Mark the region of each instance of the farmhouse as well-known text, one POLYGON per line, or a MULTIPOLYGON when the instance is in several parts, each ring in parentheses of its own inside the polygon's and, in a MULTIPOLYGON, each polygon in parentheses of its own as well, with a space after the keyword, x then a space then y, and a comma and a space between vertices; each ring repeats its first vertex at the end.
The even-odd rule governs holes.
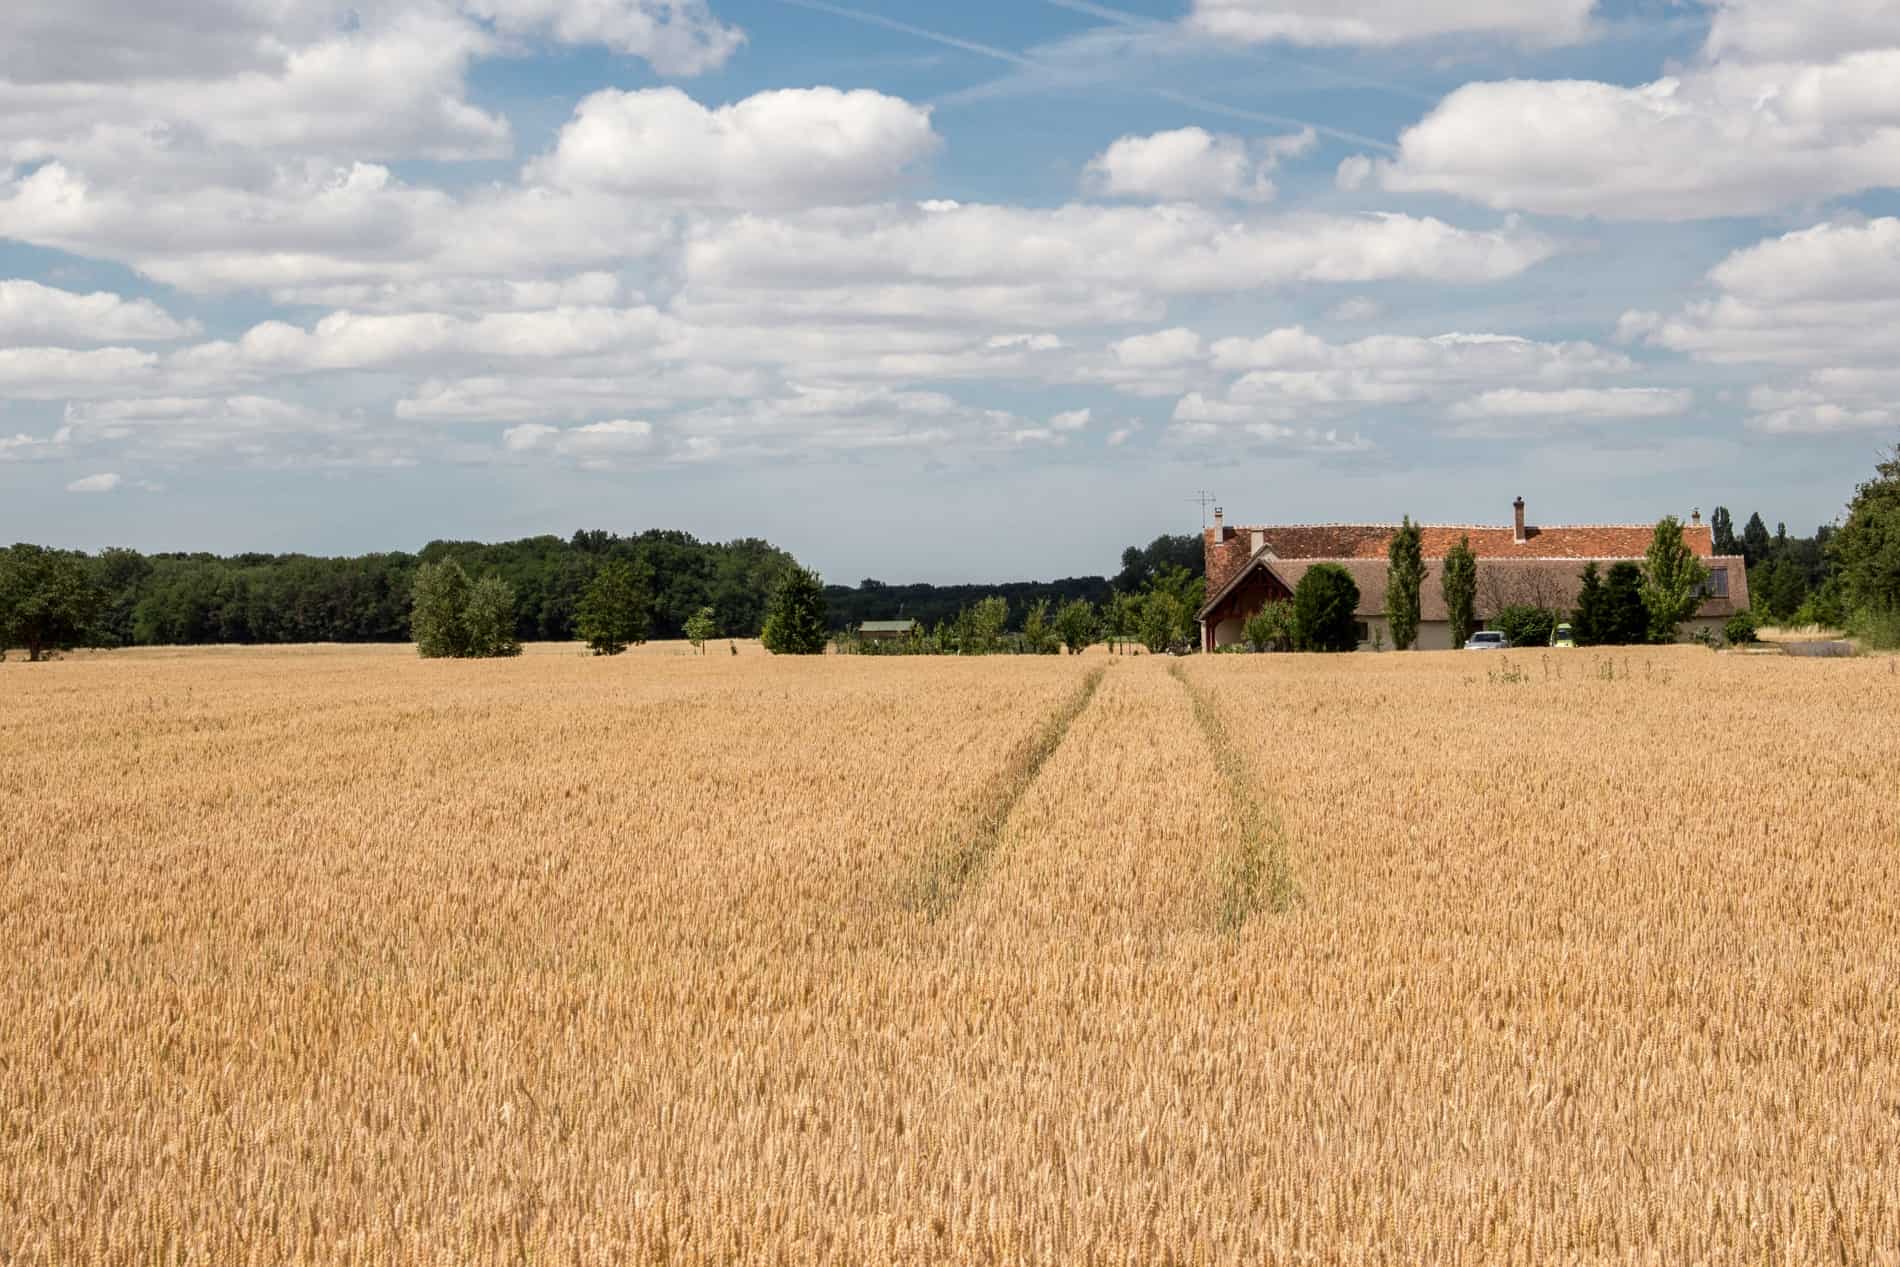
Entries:
MULTIPOLYGON (((1351 574, 1361 595, 1357 612, 1362 646, 1391 646, 1384 603, 1389 543, 1399 525, 1301 525, 1242 527, 1225 524, 1223 511, 1216 510, 1213 528, 1203 531, 1208 599, 1199 614, 1204 648, 1212 650, 1241 641, 1244 623, 1268 602, 1289 599, 1306 570, 1319 563, 1337 563, 1351 574)), ((1417 645, 1421 649, 1452 649, 1451 630, 1440 583, 1445 555, 1463 538, 1477 559, 1477 616, 1481 626, 1505 606, 1527 604, 1565 612, 1575 606, 1585 565, 1594 560, 1605 573, 1614 562, 1641 561, 1654 534, 1654 525, 1539 526, 1526 523, 1524 499, 1518 498, 1509 526, 1422 525, 1425 570, 1417 645)), ((1748 607, 1746 568, 1741 557, 1715 555, 1712 529, 1696 513, 1683 528, 1685 542, 1711 571, 1704 603, 1683 629, 1684 636, 1706 629, 1718 631, 1728 616, 1748 607)))
POLYGON ((916 631, 917 621, 908 619, 880 621, 868 621, 861 623, 858 629, 859 636, 864 640, 876 642, 899 641, 910 636, 916 631))

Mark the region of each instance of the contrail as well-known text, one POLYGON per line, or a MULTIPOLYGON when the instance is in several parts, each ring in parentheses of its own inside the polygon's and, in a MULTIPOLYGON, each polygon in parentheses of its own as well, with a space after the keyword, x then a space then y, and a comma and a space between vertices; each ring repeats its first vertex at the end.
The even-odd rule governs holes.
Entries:
MULTIPOLYGON (((1277 54, 1246 53, 1229 49, 1227 53, 1268 65, 1287 65, 1338 80, 1427 104, 1436 104, 1440 97, 1367 76, 1277 54)), ((1044 0, 1052 6, 1099 18, 1117 25, 1133 28, 1164 28, 1173 24, 1087 0, 1044 0)))
POLYGON ((1182 93, 1157 89, 1152 90, 1157 97, 1177 104, 1207 112, 1270 125, 1312 129, 1316 133, 1396 155, 1399 151, 1394 144, 1349 131, 1304 121, 1296 118, 1235 107, 1182 93))
POLYGON ((1014 64, 1036 68, 1047 68, 1032 58, 990 45, 963 39, 906 23, 885 16, 819 0, 779 0, 780 3, 817 11, 889 29, 1014 64))
MULTIPOLYGON (((1057 74, 1062 74, 1062 68, 1020 53, 950 35, 873 13, 822 0, 777 0, 782 4, 808 9, 888 29, 1015 65, 1057 74)), ((1309 129, 1315 133, 1396 154, 1398 150, 1392 144, 1352 132, 1295 118, 1252 111, 1166 90, 1149 89, 1153 95, 1176 104, 1208 112, 1272 125, 1309 129)))

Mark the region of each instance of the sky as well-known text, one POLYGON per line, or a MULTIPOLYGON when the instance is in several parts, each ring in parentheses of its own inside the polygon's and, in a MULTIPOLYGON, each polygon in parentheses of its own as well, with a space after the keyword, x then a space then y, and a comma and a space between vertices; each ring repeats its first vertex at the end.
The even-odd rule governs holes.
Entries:
POLYGON ((835 581, 995 581, 1112 572, 1123 545, 1198 528, 1215 503, 1235 522, 1507 522, 1520 494, 1534 523, 1643 522, 1722 504, 1802 533, 1834 519, 1900 426, 1900 0, 496 0, 11 0, 0 55, 0 538, 69 546, 350 553, 595 528, 767 537, 835 581))

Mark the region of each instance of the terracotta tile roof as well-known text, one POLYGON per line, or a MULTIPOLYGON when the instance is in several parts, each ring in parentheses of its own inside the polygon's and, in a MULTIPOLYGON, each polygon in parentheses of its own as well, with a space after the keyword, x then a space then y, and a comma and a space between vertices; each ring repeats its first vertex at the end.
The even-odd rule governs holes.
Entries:
MULTIPOLYGON (((1471 550, 1479 560, 1544 560, 1607 561, 1642 558, 1654 533, 1654 525, 1528 526, 1524 543, 1517 542, 1511 526, 1422 525, 1423 554, 1427 560, 1441 559, 1462 538, 1469 538, 1471 550)), ((1204 554, 1210 595, 1218 592, 1253 556, 1255 533, 1262 534, 1269 550, 1280 560, 1386 560, 1389 543, 1399 524, 1236 526, 1204 530, 1204 554)), ((1710 525, 1684 525, 1684 541, 1694 553, 1708 560, 1715 554, 1710 525)))

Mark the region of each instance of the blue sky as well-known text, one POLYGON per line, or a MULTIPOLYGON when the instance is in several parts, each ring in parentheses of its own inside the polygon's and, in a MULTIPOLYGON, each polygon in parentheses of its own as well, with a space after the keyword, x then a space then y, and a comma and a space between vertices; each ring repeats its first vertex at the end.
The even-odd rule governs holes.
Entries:
POLYGON ((135 0, 22 0, 0 60, 0 536, 78 546, 343 551, 419 548, 427 539, 678 526, 710 538, 767 535, 835 579, 1001 580, 1111 570, 1121 545, 1199 525, 1205 488, 1239 521, 1505 521, 1518 493, 1542 523, 1636 521, 1724 504, 1805 530, 1832 518, 1900 428, 1900 0, 1029 0, 949 6, 906 0, 208 0, 155 12, 135 0))

